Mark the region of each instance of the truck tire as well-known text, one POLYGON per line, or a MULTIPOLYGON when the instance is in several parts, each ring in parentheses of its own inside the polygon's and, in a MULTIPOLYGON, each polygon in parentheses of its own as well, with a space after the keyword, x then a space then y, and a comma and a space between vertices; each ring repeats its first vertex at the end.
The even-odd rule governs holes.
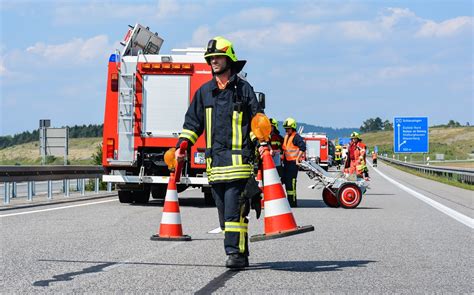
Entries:
POLYGON ((134 199, 134 195, 133 195, 132 191, 119 190, 118 193, 118 195, 120 203, 133 203, 134 199))
POLYGON ((144 190, 141 190, 133 191, 133 195, 135 196, 135 203, 142 204, 147 204, 149 200, 150 196, 150 186, 145 186, 144 190))
POLYGON ((153 198, 156 199, 164 199, 166 195, 167 189, 167 185, 165 184, 160 184, 156 185, 152 185, 154 186, 151 188, 151 193, 153 198))
POLYGON ((214 207, 216 206, 215 203, 214 199, 211 192, 205 193, 204 192, 204 197, 205 205, 210 207, 214 207))

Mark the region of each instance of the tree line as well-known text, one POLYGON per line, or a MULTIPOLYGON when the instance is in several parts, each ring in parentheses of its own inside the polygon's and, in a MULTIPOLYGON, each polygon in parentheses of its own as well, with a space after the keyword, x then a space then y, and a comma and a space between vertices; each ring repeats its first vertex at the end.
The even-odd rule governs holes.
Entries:
MULTIPOLYGON (((27 131, 11 136, 0 136, 0 149, 1 149, 16 145, 30 142, 39 141, 39 133, 38 129, 33 131, 27 131)), ((75 125, 69 128, 69 138, 79 138, 98 137, 102 137, 103 128, 103 124, 97 125, 90 124, 88 125, 75 125)))
MULTIPOLYGON (((360 131, 366 133, 366 132, 383 131, 388 131, 393 130, 393 123, 387 120, 383 121, 381 118, 377 117, 375 118, 371 118, 364 121, 360 128, 360 131)), ((446 127, 450 128, 457 127, 462 127, 463 125, 458 122, 453 120, 448 120, 450 121, 446 124, 436 125, 430 126, 435 128, 438 127, 446 127)), ((466 122, 466 126, 470 126, 470 122, 466 122)))

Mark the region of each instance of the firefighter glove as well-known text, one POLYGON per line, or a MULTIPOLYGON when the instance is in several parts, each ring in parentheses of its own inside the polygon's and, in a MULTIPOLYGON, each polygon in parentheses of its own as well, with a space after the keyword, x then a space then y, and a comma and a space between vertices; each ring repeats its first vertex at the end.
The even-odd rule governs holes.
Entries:
POLYGON ((261 214, 261 191, 259 187, 258 188, 258 183, 252 175, 248 180, 245 187, 244 191, 241 195, 241 199, 240 204, 244 207, 243 211, 242 216, 248 216, 250 209, 255 209, 256 213, 257 220, 261 214))

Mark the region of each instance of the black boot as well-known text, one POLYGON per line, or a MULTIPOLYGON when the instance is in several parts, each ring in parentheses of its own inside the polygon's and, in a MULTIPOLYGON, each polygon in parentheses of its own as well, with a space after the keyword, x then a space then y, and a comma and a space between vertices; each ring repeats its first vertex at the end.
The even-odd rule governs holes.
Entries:
POLYGON ((247 266, 248 260, 245 255, 238 253, 232 253, 234 254, 229 254, 226 262, 226 266, 227 268, 238 269, 243 268, 247 266))

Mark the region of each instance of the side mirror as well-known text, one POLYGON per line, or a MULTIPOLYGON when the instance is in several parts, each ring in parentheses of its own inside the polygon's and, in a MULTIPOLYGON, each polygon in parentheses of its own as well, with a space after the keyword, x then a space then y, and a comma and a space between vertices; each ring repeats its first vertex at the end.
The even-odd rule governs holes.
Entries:
POLYGON ((262 109, 265 109, 265 94, 261 92, 256 92, 258 101, 259 104, 262 109))

